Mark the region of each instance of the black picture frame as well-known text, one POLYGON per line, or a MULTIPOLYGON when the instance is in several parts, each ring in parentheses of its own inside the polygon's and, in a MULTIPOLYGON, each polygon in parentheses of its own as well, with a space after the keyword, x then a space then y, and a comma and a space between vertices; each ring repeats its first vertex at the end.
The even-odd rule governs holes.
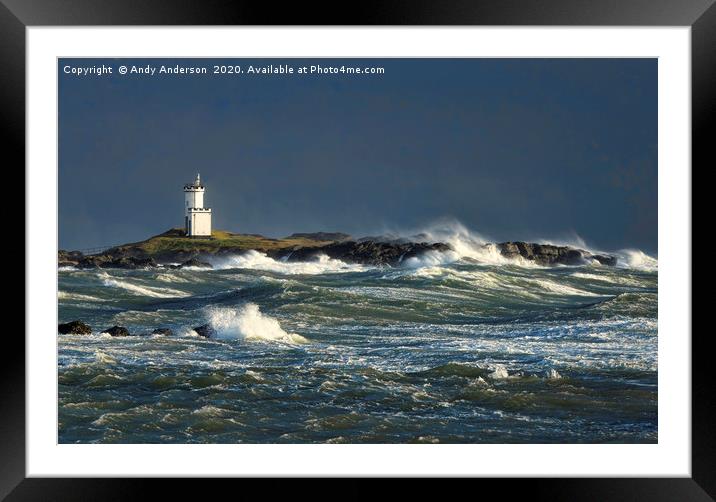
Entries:
MULTIPOLYGON (((6 172, 21 172, 25 156, 25 29, 32 26, 183 25, 460 25, 691 26, 692 56, 692 164, 704 168, 713 164, 712 138, 707 131, 713 130, 716 97, 716 0, 504 0, 477 1, 457 0, 365 1, 328 7, 295 2, 277 7, 269 2, 209 0, 155 0, 140 2, 125 0, 0 0, 0 118, 6 172)), ((532 479, 508 481, 512 498, 521 492, 533 499, 570 500, 716 500, 716 400, 712 389, 711 354, 708 345, 709 331, 692 336, 692 478, 604 479, 532 479)), ((6 334, 2 373, 2 411, 0 415, 0 496, 10 501, 29 500, 123 500, 145 495, 149 480, 25 478, 25 348, 22 338, 6 334)), ((505 484, 504 480, 481 480, 481 490, 485 489, 484 483, 505 484)), ((173 489, 184 490, 185 483, 172 481, 173 489)), ((351 495, 361 495, 360 488, 351 495)))

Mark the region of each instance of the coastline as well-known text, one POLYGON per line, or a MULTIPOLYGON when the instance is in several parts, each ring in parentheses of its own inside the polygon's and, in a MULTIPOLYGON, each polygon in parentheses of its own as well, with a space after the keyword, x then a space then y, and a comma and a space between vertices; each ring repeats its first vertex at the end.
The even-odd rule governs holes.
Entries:
MULTIPOLYGON (((223 231, 214 231, 211 238, 198 239, 186 237, 181 229, 172 229, 140 242, 124 244, 110 248, 99 254, 86 255, 80 251, 58 250, 58 266, 81 268, 135 268, 203 266, 212 266, 206 260, 212 257, 241 254, 251 251, 262 253, 273 259, 288 261, 311 261, 322 255, 349 263, 372 265, 398 266, 408 260, 431 252, 444 253, 455 251, 449 243, 439 242, 413 241, 404 239, 382 239, 378 237, 355 239, 344 233, 298 233, 282 239, 274 239, 254 234, 235 234, 223 231)), ((563 265, 580 265, 596 262, 602 265, 615 266, 618 261, 616 256, 608 254, 597 254, 575 247, 517 241, 486 243, 482 245, 485 251, 494 251, 506 259, 522 259, 542 266, 563 265)))

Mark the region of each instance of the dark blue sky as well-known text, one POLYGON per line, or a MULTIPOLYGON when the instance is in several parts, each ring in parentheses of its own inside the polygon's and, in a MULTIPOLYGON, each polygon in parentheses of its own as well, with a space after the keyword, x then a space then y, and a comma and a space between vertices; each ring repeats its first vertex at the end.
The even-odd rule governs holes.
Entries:
POLYGON ((183 185, 200 171, 206 187, 206 204, 214 209, 214 228, 279 237, 302 231, 343 231, 358 236, 389 230, 417 230, 437 219, 454 218, 472 229, 499 240, 554 238, 578 233, 589 245, 607 250, 631 247, 657 252, 657 59, 321 59, 255 60, 60 59, 59 68, 59 247, 73 249, 136 241, 183 224, 183 185), (177 65, 236 64, 310 66, 384 66, 383 75, 239 75, 151 76, 117 74, 118 65, 177 65), (65 65, 88 67, 105 64, 114 68, 114 75, 80 77, 63 72, 65 65))

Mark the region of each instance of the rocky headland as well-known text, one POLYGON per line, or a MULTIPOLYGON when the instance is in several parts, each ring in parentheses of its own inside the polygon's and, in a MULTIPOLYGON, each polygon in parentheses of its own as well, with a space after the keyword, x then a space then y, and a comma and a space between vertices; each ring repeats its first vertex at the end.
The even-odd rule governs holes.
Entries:
MULTIPOLYGON (((59 250, 58 255, 58 265, 62 267, 89 268, 125 268, 129 269, 162 267, 175 269, 191 267, 210 268, 213 257, 241 254, 252 250, 263 253, 272 258, 290 261, 310 261, 321 255, 346 262, 373 265, 397 266, 409 258, 418 257, 428 252, 448 252, 453 250, 450 244, 441 242, 413 241, 404 238, 396 239, 384 239, 377 237, 355 239, 344 233, 297 233, 282 239, 271 239, 259 235, 237 234, 220 231, 214 232, 211 238, 187 238, 180 229, 173 229, 144 241, 113 247, 99 254, 86 255, 79 251, 59 250)), ((603 265, 613 266, 617 264, 617 257, 606 254, 595 254, 575 247, 523 242, 503 242, 482 245, 486 247, 492 246, 503 256, 510 259, 522 259, 541 265, 579 265, 596 261, 603 265)))

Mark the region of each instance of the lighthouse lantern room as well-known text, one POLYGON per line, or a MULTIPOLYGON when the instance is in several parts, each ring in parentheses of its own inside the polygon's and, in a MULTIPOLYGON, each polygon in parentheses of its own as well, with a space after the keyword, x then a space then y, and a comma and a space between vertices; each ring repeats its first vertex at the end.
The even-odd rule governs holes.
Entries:
POLYGON ((184 185, 185 201, 185 215, 184 222, 186 235, 190 237, 211 237, 211 208, 204 208, 204 201, 203 201, 205 189, 201 182, 198 172, 196 178, 193 183, 184 185))

